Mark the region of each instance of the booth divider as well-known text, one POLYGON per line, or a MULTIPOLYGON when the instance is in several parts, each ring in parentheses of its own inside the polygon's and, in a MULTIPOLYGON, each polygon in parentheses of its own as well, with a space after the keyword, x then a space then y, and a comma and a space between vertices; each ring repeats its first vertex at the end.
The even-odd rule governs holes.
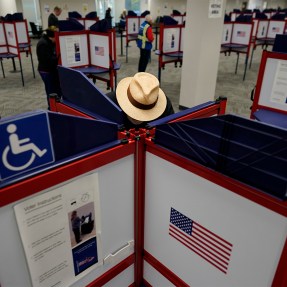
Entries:
POLYGON ((159 49, 155 53, 159 56, 158 61, 158 78, 161 82, 161 70, 165 68, 165 65, 169 63, 174 63, 175 67, 179 64, 180 68, 182 66, 183 50, 183 46, 185 26, 181 24, 182 25, 165 25, 162 23, 160 24, 160 28, 159 49))
POLYGON ((15 58, 19 59, 20 70, 21 74, 22 84, 24 87, 24 79, 21 58, 21 53, 26 53, 27 56, 30 55, 31 62, 33 74, 34 78, 35 78, 34 64, 33 63, 32 52, 30 39, 28 33, 27 20, 7 22, 0 22, 0 56, 1 66, 4 79, 5 75, 3 64, 3 59, 12 59, 13 67, 13 71, 11 72, 16 72, 15 58))

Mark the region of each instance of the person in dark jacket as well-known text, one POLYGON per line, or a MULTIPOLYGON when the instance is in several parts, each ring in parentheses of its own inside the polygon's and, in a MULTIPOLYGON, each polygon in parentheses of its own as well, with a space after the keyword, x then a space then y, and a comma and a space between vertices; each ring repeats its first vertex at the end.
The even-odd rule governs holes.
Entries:
POLYGON ((56 6, 51 14, 49 15, 48 20, 48 28, 53 26, 54 27, 58 28, 59 26, 59 24, 58 15, 59 17, 62 11, 62 9, 60 7, 56 6))
POLYGON ((148 62, 151 56, 152 43, 154 40, 154 35, 152 29, 152 18, 150 14, 149 14, 145 16, 145 21, 140 25, 137 42, 137 45, 140 50, 140 57, 138 67, 138 72, 145 72, 148 62))
POLYGON ((38 71, 44 83, 46 92, 48 105, 48 109, 50 109, 49 100, 49 95, 52 93, 57 93, 60 97, 61 93, 60 86, 57 68, 58 60, 55 49, 55 38, 54 31, 47 29, 40 39, 37 44, 36 50, 38 61, 38 71))
POLYGON ((174 114, 174 110, 171 101, 159 87, 159 81, 154 75, 143 72, 139 72, 132 77, 128 77, 121 80, 117 86, 116 92, 111 92, 106 95, 125 112, 124 125, 126 130, 133 128, 144 128, 148 122, 165 117, 169 115, 174 114))

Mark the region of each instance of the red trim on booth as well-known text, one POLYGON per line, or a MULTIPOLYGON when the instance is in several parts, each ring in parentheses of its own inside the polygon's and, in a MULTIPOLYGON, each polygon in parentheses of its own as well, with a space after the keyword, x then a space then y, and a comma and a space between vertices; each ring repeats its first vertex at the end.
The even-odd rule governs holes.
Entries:
POLYGON ((276 271, 272 284, 272 287, 287 286, 287 271, 286 273, 287 267, 287 238, 285 241, 285 244, 282 252, 281 255, 276 271))
POLYGON ((31 178, 27 178, 22 181, 14 183, 10 186, 4 187, 0 190, 0 207, 4 206, 46 189, 65 181, 83 174, 90 171, 117 160, 125 157, 134 153, 135 151, 135 146, 133 142, 129 142, 129 143, 112 148, 107 150, 73 162, 66 165, 65 164, 55 169, 46 171, 43 173, 38 175, 31 178))
POLYGON ((144 251, 144 260, 148 263, 160 273, 167 279, 176 286, 181 287, 188 287, 190 286, 181 279, 174 273, 149 253, 145 250, 144 251))
MULTIPOLYGON (((98 287, 102 286, 107 283, 111 280, 116 276, 129 267, 134 263, 135 255, 133 254, 128 257, 112 268, 106 272, 94 281, 87 285, 86 287, 98 287)), ((132 285, 129 286, 133 286, 133 283, 132 285)))
POLYGON ((144 239, 144 226, 145 204, 145 164, 146 158, 144 140, 144 135, 139 134, 136 142, 135 163, 135 172, 134 176, 135 180, 135 229, 135 252, 136 256, 135 263, 135 286, 138 287, 140 286, 143 278, 143 261, 144 239))

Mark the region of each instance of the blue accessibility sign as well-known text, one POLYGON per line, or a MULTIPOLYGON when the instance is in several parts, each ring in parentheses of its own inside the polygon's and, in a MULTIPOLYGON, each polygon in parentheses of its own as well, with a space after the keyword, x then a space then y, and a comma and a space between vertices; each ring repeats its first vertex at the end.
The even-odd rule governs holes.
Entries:
POLYGON ((48 116, 47 112, 42 111, 12 118, 6 121, 0 121, 0 154, 1 158, 0 163, 0 176, 1 180, 6 179, 50 163, 54 161, 54 155, 50 132, 48 116))

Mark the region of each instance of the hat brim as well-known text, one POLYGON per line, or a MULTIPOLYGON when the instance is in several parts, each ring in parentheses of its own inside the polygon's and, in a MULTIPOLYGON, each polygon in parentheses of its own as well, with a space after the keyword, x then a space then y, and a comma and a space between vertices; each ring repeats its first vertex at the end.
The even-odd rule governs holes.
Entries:
POLYGON ((141 109, 134 106, 129 100, 127 95, 127 91, 130 83, 133 78, 132 77, 128 77, 123 79, 118 83, 116 91, 116 95, 118 103, 121 108, 127 115, 136 120, 141 121, 150 121, 156 119, 162 115, 166 108, 167 102, 166 96, 165 95, 163 91, 159 88, 159 90, 158 99, 156 104, 153 108, 146 110, 141 109))

